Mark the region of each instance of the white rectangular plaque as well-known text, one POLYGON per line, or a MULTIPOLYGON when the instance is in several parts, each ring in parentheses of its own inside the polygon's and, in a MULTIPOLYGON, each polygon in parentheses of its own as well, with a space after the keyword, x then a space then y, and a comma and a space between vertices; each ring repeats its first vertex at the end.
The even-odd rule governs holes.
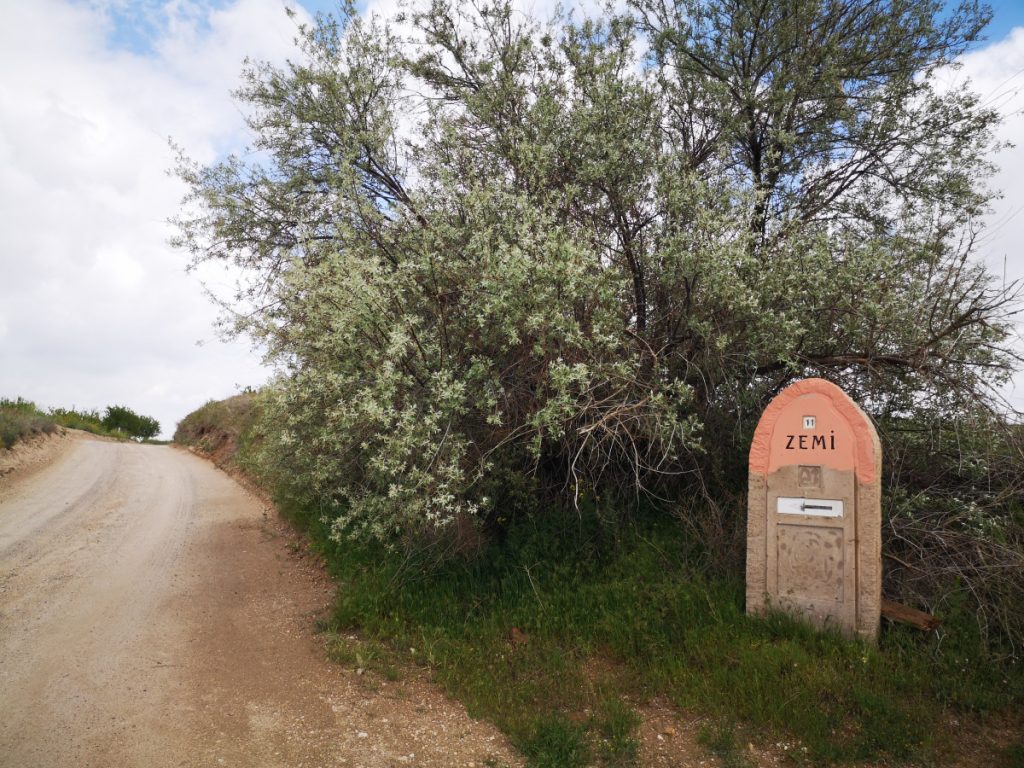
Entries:
POLYGON ((819 517, 838 518, 843 517, 844 509, 844 504, 842 500, 797 498, 791 497, 777 497, 777 510, 778 514, 806 515, 819 517))

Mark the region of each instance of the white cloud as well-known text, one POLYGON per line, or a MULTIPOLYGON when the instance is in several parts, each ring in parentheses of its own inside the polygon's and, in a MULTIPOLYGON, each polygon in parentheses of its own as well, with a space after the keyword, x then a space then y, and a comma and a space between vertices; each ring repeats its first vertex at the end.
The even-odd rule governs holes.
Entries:
POLYGON ((983 243, 983 249, 991 265, 1001 268, 1005 258, 1009 270, 1017 277, 1024 276, 1024 256, 1021 252, 1024 211, 1024 27, 1017 27, 1003 40, 961 58, 962 67, 957 74, 959 79, 969 80, 973 90, 982 95, 984 105, 998 110, 1004 117, 998 132, 999 140, 1017 145, 1003 150, 994 157, 998 170, 993 182, 1004 194, 988 224, 988 233, 983 243))
POLYGON ((280 62, 294 51, 295 22, 287 18, 281 0, 238 0, 219 10, 183 1, 147 6, 148 28, 156 34, 145 53, 110 48, 115 3, 79 3, 38 0, 6 5, 0 37, 0 287, 0 396, 22 395, 49 406, 99 407, 118 402, 160 419, 166 436, 182 416, 205 400, 230 394, 238 386, 261 383, 268 375, 246 343, 223 344, 214 338, 215 309, 206 299, 196 278, 184 273, 185 257, 166 245, 171 230, 165 221, 175 214, 185 189, 165 172, 174 164, 168 136, 204 163, 244 144, 243 120, 231 98, 245 56, 280 62))
MULTIPOLYGON (((1005 117, 997 133, 998 140, 1017 145, 1003 150, 993 158, 998 170, 991 184, 1003 193, 1003 198, 995 203, 993 212, 987 219, 985 232, 979 243, 979 251, 995 275, 1004 276, 1007 282, 1024 279, 1024 27, 1016 27, 1003 39, 960 58, 962 66, 955 75, 957 81, 969 80, 973 90, 983 97, 983 103, 998 110, 1005 117)), ((1024 410, 1024 374, 1019 374, 1006 395, 1018 410, 1024 410)), ((1024 317, 1017 322, 1018 332, 1016 348, 1024 355, 1024 317)))
MULTIPOLYGON (((5 3, 0 44, 0 396, 24 395, 46 405, 92 407, 121 403, 158 418, 168 435, 177 420, 206 399, 228 395, 238 386, 261 383, 267 375, 246 343, 223 344, 214 338, 215 309, 206 299, 195 276, 184 274, 185 257, 165 244, 171 231, 165 221, 176 213, 184 190, 180 182, 166 174, 174 159, 166 138, 171 137, 202 163, 245 144, 242 116, 230 98, 245 57, 280 61, 294 53, 295 22, 287 18, 282 0, 235 0, 216 9, 188 0, 143 3, 147 29, 155 35, 141 51, 111 48, 115 13, 139 7, 123 0, 5 3)), ((1001 136, 1024 143, 1021 88, 1024 82, 1024 29, 1015 29, 1009 37, 963 58, 966 75, 1008 115, 1001 136)), ((990 262, 1001 267, 1004 257, 1010 277, 1024 276, 1024 145, 997 157, 1001 170, 994 183, 1006 190, 985 245, 990 262)), ((544 17, 554 6, 551 0, 524 0, 522 7, 544 17)), ((395 7, 395 0, 372 0, 370 8, 387 12, 395 7)), ((1014 399, 1024 406, 1024 382, 1014 399)))

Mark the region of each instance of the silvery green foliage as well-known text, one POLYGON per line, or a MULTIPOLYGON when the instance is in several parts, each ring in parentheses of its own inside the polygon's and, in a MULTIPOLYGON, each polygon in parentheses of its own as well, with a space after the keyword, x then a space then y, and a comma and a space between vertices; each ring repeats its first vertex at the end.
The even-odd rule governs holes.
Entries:
POLYGON ((658 491, 699 466, 700 453, 725 437, 702 428, 755 413, 768 397, 798 375, 827 375, 879 409, 902 414, 930 406, 955 412, 970 405, 1012 362, 1005 349, 1010 295, 971 259, 976 218, 989 196, 983 185, 994 117, 967 91, 937 91, 933 73, 977 34, 977 14, 962 8, 939 25, 932 8, 918 3, 649 2, 603 21, 532 21, 502 2, 457 5, 439 1, 412 10, 397 26, 414 32, 400 37, 389 20, 362 20, 351 7, 302 31, 305 59, 282 68, 251 64, 238 98, 251 111, 253 158, 200 167, 183 160, 179 172, 193 190, 178 237, 197 262, 220 259, 242 268, 232 328, 263 342, 281 373, 267 395, 266 450, 280 476, 337 516, 338 531, 384 539, 496 514, 483 486, 495 462, 534 474, 568 501, 585 489, 658 491))

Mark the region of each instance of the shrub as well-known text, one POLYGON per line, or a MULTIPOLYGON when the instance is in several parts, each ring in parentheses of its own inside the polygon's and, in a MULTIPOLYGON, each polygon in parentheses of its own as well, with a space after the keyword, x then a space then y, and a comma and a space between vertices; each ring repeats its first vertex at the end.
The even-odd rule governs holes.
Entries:
POLYGON ((41 434, 51 434, 59 428, 55 421, 39 410, 33 402, 19 397, 13 400, 6 398, 0 398, 0 448, 9 449, 17 442, 31 436, 41 434))
POLYGON ((1024 431, 990 416, 955 422, 926 423, 920 420, 888 419, 879 424, 886 438, 883 552, 886 591, 893 597, 948 616, 967 613, 977 621, 984 645, 996 654, 1019 655, 1024 632, 1024 431))
POLYGON ((160 428, 159 422, 154 418, 140 415, 125 406, 108 406, 101 422, 105 430, 112 432, 119 432, 133 438, 144 439, 150 439, 159 434, 160 428))
POLYGON ((49 413, 61 426, 72 429, 76 429, 96 434, 107 434, 108 432, 102 424, 102 415, 96 410, 83 410, 59 408, 52 408, 49 413))
POLYGON ((937 88, 935 74, 977 37, 986 17, 970 3, 941 18, 929 4, 852 2, 832 12, 817 4, 686 0, 673 6, 642 0, 607 20, 535 22, 498 0, 474 6, 440 2, 412 8, 406 19, 421 44, 410 50, 386 20, 361 20, 351 5, 303 30, 304 61, 250 67, 238 97, 250 107, 256 152, 205 169, 182 159, 179 172, 192 191, 177 240, 195 259, 234 261, 243 276, 233 328, 264 342, 283 373, 267 394, 266 463, 335 518, 337 533, 396 541, 434 540, 438 529, 500 516, 502 491, 484 491, 494 470, 532 478, 547 501, 577 506, 583 496, 618 497, 623 510, 644 493, 663 497, 691 494, 690 478, 709 476, 720 453, 742 458, 744 436, 769 398, 795 378, 817 374, 837 382, 874 413, 953 420, 973 414, 988 385, 1009 373, 1014 360, 1006 344, 1015 291, 998 286, 974 257, 974 227, 991 194, 985 183, 996 115, 968 91, 937 88), (757 66, 738 67, 735 50, 749 51, 757 66))

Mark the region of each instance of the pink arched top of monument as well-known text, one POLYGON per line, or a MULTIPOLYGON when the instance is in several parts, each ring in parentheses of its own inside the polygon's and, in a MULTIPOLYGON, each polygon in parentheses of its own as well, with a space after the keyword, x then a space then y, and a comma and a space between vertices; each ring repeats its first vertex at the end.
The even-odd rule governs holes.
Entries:
POLYGON ((866 415, 839 387, 823 379, 812 378, 794 383, 781 392, 764 411, 756 429, 750 452, 749 471, 768 475, 783 466, 798 464, 809 464, 825 466, 837 470, 854 471, 862 485, 877 482, 880 471, 880 447, 876 431, 866 415), (807 417, 813 417, 813 426, 808 426, 807 417))

